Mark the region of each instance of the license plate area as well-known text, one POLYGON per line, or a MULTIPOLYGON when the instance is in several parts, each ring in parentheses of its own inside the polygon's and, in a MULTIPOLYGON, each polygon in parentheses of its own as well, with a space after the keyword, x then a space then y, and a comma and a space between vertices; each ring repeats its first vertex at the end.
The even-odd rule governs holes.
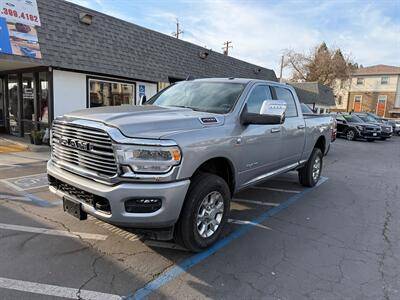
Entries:
POLYGON ((377 136, 377 133, 373 133, 373 136, 377 136))
POLYGON ((63 207, 64 211, 77 218, 80 220, 86 220, 87 218, 87 213, 82 210, 82 204, 69 197, 65 197, 64 195, 63 200, 63 207))

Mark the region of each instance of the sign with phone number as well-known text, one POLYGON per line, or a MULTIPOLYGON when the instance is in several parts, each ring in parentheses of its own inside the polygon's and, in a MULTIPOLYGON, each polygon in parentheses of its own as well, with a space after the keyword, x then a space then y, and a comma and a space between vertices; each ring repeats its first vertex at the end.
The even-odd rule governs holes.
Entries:
POLYGON ((21 23, 32 26, 41 26, 36 0, 0 0, 0 17, 5 18, 7 22, 21 23))

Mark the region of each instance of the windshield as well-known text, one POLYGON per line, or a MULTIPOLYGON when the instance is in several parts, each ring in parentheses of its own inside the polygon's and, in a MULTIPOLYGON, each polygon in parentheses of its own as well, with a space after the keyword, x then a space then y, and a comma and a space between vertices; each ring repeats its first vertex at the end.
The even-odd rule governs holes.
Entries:
POLYGON ((377 121, 376 119, 368 115, 359 115, 357 116, 365 122, 369 122, 376 123, 377 121))
POLYGON ((363 123, 363 120, 358 117, 359 116, 353 115, 343 115, 343 116, 347 122, 359 123, 363 123))
POLYGON ((234 106, 237 100, 241 94, 246 84, 232 83, 209 82, 183 81, 173 85, 148 100, 145 104, 151 104, 160 106, 181 107, 190 108, 194 110, 223 114, 228 113, 234 106))

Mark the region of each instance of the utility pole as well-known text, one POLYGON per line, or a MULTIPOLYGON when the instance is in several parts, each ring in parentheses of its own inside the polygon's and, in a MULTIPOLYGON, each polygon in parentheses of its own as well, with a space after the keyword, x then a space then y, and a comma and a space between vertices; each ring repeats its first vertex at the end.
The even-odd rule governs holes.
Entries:
POLYGON ((173 32, 171 35, 177 38, 178 40, 181 33, 182 35, 184 31, 180 29, 180 24, 178 18, 176 20, 176 32, 173 32))
POLYGON ((282 55, 281 60, 280 69, 280 73, 279 82, 282 82, 283 70, 284 59, 284 55, 282 55))
POLYGON ((229 48, 233 48, 233 46, 229 44, 232 44, 232 41, 227 41, 225 42, 224 43, 224 47, 222 47, 223 51, 223 54, 227 56, 228 56, 229 52, 229 48))

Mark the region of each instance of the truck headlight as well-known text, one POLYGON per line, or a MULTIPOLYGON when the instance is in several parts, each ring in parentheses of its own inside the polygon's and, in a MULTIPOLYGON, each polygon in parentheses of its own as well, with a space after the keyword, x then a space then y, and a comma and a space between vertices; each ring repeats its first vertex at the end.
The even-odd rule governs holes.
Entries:
POLYGON ((173 146, 170 147, 160 146, 126 145, 118 145, 116 148, 116 154, 118 163, 130 166, 133 172, 138 173, 166 173, 174 166, 178 165, 181 160, 181 152, 178 146, 173 146))

